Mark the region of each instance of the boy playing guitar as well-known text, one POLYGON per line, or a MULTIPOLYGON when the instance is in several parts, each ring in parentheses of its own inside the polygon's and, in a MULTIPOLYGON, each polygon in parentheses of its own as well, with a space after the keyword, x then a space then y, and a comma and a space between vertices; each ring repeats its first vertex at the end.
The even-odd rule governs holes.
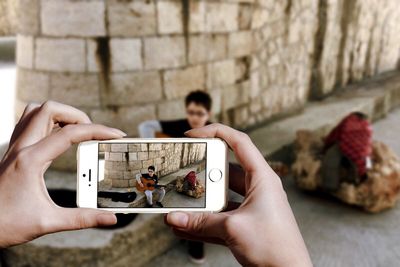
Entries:
POLYGON ((155 173, 155 167, 153 166, 149 166, 148 169, 148 173, 142 174, 138 174, 136 175, 137 185, 137 189, 142 192, 144 191, 145 195, 146 195, 147 203, 146 207, 148 208, 152 208, 153 206, 153 192, 157 192, 159 195, 159 199, 156 203, 157 206, 162 207, 163 207, 162 203, 161 202, 163 199, 165 195, 165 191, 164 187, 158 185, 158 177, 155 173))

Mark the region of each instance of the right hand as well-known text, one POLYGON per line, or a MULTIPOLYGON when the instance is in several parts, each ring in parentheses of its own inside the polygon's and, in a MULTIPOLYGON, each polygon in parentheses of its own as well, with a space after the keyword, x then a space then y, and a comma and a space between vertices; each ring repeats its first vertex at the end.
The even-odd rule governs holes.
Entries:
POLYGON ((215 214, 207 213, 172 212, 166 215, 165 222, 172 227, 176 235, 182 238, 193 240, 209 242, 226 245, 241 264, 247 266, 312 266, 311 260, 289 204, 280 179, 267 163, 262 155, 252 142, 248 135, 221 124, 212 124, 204 127, 193 129, 185 133, 187 136, 204 138, 211 137, 219 137, 225 140, 233 150, 242 168, 230 164, 230 188, 246 197, 244 201, 233 208, 233 203, 229 204, 231 210, 215 214))
POLYGON ((141 182, 139 182, 140 187, 144 187, 143 183, 141 182))

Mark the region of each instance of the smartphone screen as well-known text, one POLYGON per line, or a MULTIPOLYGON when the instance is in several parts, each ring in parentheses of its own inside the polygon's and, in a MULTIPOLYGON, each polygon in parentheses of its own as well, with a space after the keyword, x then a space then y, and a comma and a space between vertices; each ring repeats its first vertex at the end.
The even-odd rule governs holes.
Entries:
POLYGON ((106 143, 98 142, 97 208, 206 208, 206 168, 207 142, 173 143, 166 142, 154 143, 106 143))

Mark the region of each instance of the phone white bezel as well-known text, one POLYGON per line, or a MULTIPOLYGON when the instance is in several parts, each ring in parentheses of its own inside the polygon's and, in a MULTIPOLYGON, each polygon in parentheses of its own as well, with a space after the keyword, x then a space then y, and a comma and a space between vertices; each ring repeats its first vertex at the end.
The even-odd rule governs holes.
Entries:
POLYGON ((226 143, 222 140, 218 138, 123 138, 119 139, 105 140, 88 141, 80 143, 77 150, 77 207, 92 208, 111 211, 115 213, 167 213, 173 211, 184 211, 217 212, 222 210, 226 207, 227 201, 228 179, 228 169, 227 157, 228 149, 226 143), (97 208, 98 164, 98 143, 172 143, 207 143, 206 152, 206 181, 205 190, 206 204, 205 208, 97 208), (209 179, 209 171, 215 168, 219 169, 223 175, 218 182, 214 182, 209 179), (90 171, 91 180, 89 183, 89 169, 90 171))

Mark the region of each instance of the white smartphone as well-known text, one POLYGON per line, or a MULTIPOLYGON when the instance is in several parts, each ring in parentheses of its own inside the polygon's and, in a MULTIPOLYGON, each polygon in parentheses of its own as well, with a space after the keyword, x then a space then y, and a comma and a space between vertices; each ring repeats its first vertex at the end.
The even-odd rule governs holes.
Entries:
POLYGON ((167 213, 173 211, 196 211, 219 212, 225 208, 227 201, 228 178, 227 149, 226 143, 218 138, 124 138, 120 139, 97 141, 89 141, 80 143, 77 152, 77 207, 94 208, 107 210, 117 213, 167 213))

